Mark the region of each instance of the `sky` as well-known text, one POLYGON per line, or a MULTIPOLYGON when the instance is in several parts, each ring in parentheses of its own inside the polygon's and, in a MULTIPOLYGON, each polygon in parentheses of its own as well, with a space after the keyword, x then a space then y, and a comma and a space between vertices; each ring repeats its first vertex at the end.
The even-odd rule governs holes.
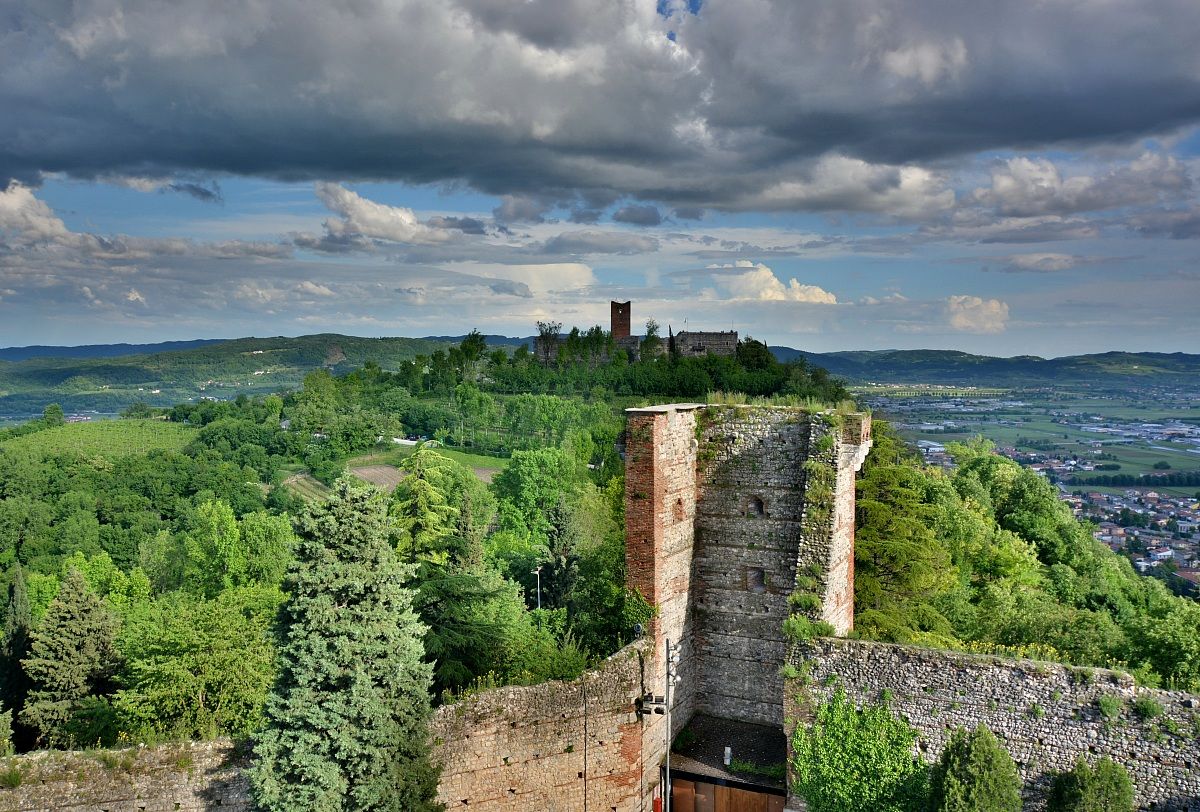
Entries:
POLYGON ((1195 0, 541 0, 195 0, 10 0, 0 7, 0 346, 338 333, 361 335, 533 334, 538 320, 607 327, 609 300, 631 300, 635 326, 650 318, 674 329, 727 330, 811 351, 942 347, 986 354, 1055 356, 1112 350, 1200 352, 1200 10, 1195 0))

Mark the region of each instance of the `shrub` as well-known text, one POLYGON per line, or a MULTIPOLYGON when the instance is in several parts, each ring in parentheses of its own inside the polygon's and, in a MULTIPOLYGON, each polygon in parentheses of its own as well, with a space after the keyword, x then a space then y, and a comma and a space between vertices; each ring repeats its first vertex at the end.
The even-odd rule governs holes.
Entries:
POLYGON ((1122 700, 1118 697, 1110 694, 1104 694, 1097 699, 1097 704, 1101 714, 1104 719, 1110 721, 1114 721, 1119 718, 1122 712, 1124 704, 1122 700))
POLYGON ((904 720, 895 718, 885 704, 867 705, 859 710, 840 687, 828 701, 819 706, 812 728, 798 727, 793 739, 794 791, 805 799, 809 812, 915 812, 924 808, 928 787, 928 769, 912 752, 917 733, 904 720))
POLYGON ((1152 698, 1147 696, 1140 696, 1134 700, 1132 707, 1134 715, 1141 721, 1146 721, 1161 715, 1164 711, 1163 706, 1158 702, 1152 698))
POLYGON ((801 615, 792 615, 783 622, 783 630, 785 637, 794 642, 803 642, 819 636, 832 636, 835 631, 831 624, 821 621, 814 622, 801 615))
POLYGON ((1092 768, 1081 756, 1072 770, 1057 776, 1052 787, 1047 807, 1048 812, 1131 812, 1134 808, 1133 784, 1125 768, 1105 756, 1092 768))
POLYGON ((803 612, 816 612, 820 610, 821 606, 821 600, 819 596, 810 592, 802 592, 798 591, 792 593, 789 597, 789 603, 795 608, 803 612))
POLYGON ((969 733, 961 728, 956 730, 931 773, 930 809, 936 812, 1018 812, 1021 808, 1021 782, 1015 764, 1009 754, 986 726, 981 725, 969 733))

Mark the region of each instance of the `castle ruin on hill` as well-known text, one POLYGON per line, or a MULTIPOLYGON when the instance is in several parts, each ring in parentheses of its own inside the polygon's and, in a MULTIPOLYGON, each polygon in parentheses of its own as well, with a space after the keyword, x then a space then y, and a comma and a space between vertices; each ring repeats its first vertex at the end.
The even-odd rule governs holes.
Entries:
MULTIPOLYGON (((871 445, 871 418, 860 414, 810 413, 799 408, 681 404, 630 409, 627 414, 625 495, 627 582, 658 609, 644 635, 574 681, 487 690, 436 710, 430 729, 433 756, 442 767, 438 798, 448 810, 468 812, 661 812, 669 775, 674 812, 780 812, 803 809, 802 800, 787 795, 787 781, 730 770, 723 755, 769 767, 785 761, 787 734, 840 684, 857 703, 877 701, 886 689, 893 708, 918 730, 921 755, 934 760, 954 728, 985 723, 1005 742, 1026 781, 1026 809, 1043 809, 1049 776, 1076 761, 1109 756, 1126 765, 1135 781, 1139 809, 1200 811, 1200 696, 1141 688, 1119 672, 876 643, 844 637, 854 626, 854 479, 871 445), (786 640, 783 621, 798 612, 829 624, 836 635, 804 642, 786 640), (1140 722, 1130 710, 1136 697, 1156 701, 1170 726, 1140 722), (678 681, 665 710, 666 641, 679 644, 678 681), (702 731, 700 742, 668 757, 668 744, 688 727, 702 731), (1126 708, 1116 721, 1102 716, 1099 699, 1117 696, 1126 708)), ((85 754, 34 754, 19 757, 23 779, 20 787, 0 789, 0 809, 99 810, 249 810, 242 758, 220 741, 135 750, 130 771, 104 769, 85 754)))
MULTIPOLYGON (((710 354, 715 355, 732 356, 736 353, 739 337, 737 331, 706 332, 702 331, 683 331, 676 334, 668 325, 668 336, 658 345, 657 354, 667 353, 679 357, 697 357, 710 354)), ((636 335, 631 333, 632 301, 610 301, 610 334, 614 350, 624 350, 631 361, 641 360, 644 336, 636 335)), ((556 329, 540 332, 534 343, 534 356, 541 364, 550 365, 558 359, 560 350, 564 345, 564 340, 557 330, 561 325, 554 323, 549 325, 556 329)))

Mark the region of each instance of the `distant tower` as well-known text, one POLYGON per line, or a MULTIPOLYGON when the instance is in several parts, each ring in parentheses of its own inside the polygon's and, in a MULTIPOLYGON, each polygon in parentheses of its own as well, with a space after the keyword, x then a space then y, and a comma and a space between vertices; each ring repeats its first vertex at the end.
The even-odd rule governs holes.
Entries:
POLYGON ((628 338, 631 334, 630 324, 631 320, 631 301, 622 302, 610 301, 611 323, 611 335, 614 340, 628 338))

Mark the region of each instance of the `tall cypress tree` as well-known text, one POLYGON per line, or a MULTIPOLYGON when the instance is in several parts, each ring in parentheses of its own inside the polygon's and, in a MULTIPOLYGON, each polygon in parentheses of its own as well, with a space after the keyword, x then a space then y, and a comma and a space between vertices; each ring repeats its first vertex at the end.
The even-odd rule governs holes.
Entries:
MULTIPOLYGON (((23 710, 29 690, 29 682, 21 662, 29 653, 30 638, 32 631, 32 617, 23 568, 19 562, 15 566, 9 587, 7 609, 2 650, 0 654, 0 689, 4 705, 15 718, 23 710)), ((28 749, 33 743, 33 733, 19 723, 12 731, 13 742, 21 749, 28 749)))
POLYGON ((285 587, 291 596, 280 614, 280 673, 266 707, 266 723, 254 747, 257 759, 250 776, 256 803, 267 812, 338 812, 354 810, 434 811, 438 771, 429 762, 427 723, 430 715, 431 666, 423 661, 423 628, 412 608, 413 593, 403 586, 412 569, 399 561, 386 536, 387 509, 380 493, 374 489, 342 478, 327 503, 308 508, 296 521, 300 542, 285 587))
POLYGON ((39 625, 32 633, 29 654, 23 662, 31 687, 26 704, 20 715, 21 721, 36 730, 39 743, 61 746, 72 746, 71 723, 87 697, 108 695, 114 689, 113 678, 120 664, 114 644, 116 620, 98 596, 90 590, 82 574, 77 570, 71 570, 39 625))

